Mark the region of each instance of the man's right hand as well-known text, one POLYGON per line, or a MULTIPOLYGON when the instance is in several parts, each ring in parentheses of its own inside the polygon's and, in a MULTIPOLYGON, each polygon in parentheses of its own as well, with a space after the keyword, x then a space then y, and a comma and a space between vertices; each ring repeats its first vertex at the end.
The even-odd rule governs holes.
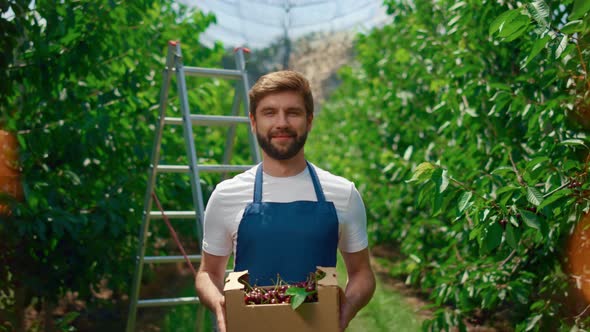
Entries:
POLYGON ((217 256, 209 254, 203 251, 201 259, 201 263, 195 279, 195 285, 198 296, 202 305, 206 306, 212 312, 216 315, 217 324, 219 332, 226 332, 225 303, 225 299, 223 294, 223 290, 225 277, 225 272, 229 256, 217 256))

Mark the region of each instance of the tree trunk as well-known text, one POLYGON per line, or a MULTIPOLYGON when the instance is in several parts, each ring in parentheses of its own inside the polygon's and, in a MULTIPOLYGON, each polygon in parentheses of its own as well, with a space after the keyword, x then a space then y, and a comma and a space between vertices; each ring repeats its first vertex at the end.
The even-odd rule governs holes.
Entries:
POLYGON ((53 318, 53 312, 55 308, 55 304, 51 301, 46 299, 43 299, 43 309, 44 331, 47 332, 57 332, 53 318))
POLYGON ((26 288, 19 282, 15 282, 14 297, 15 301, 14 312, 14 332, 26 332, 25 319, 25 310, 28 304, 26 299, 27 295, 26 288))

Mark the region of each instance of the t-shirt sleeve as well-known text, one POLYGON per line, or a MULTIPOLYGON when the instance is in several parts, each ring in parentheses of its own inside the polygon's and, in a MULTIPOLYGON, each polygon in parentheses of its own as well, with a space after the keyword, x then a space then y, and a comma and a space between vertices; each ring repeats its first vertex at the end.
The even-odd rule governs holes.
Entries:
POLYGON ((348 253, 357 252, 368 247, 367 223, 365 206, 359 193, 353 183, 352 185, 351 192, 348 201, 347 208, 343 210, 340 216, 341 233, 340 237, 339 246, 340 250, 348 253))
POLYGON ((210 197, 204 214, 203 229, 204 227, 203 237, 202 250, 210 254, 218 256, 226 256, 230 255, 233 249, 233 245, 231 233, 228 226, 228 214, 227 208, 223 206, 223 201, 220 196, 219 192, 215 190, 210 197))

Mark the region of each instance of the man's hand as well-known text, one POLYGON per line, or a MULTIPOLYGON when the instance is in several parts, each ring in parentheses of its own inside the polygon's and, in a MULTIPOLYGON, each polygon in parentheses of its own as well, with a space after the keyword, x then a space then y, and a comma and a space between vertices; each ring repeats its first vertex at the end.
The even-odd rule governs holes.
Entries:
POLYGON ((226 332, 226 327, 225 306, 225 297, 221 297, 216 308, 214 312, 216 316, 217 322, 218 332, 226 332))
POLYGON ((340 331, 344 331, 348 326, 349 323, 352 319, 354 315, 351 310, 351 307, 346 299, 346 298, 343 292, 341 292, 340 297, 340 322, 339 320, 340 326, 340 331))
POLYGON ((370 300, 375 290, 375 278, 370 263, 368 248, 354 253, 349 253, 341 252, 347 269, 348 280, 345 291, 341 297, 340 310, 340 327, 342 332, 347 328, 349 323, 354 317, 360 309, 364 307, 370 300))
POLYGON ((225 271, 229 256, 217 256, 209 254, 203 251, 201 259, 201 263, 195 279, 195 286, 200 302, 213 312, 216 316, 218 328, 220 332, 226 332, 225 305, 225 299, 223 293, 223 289, 225 277, 225 271))

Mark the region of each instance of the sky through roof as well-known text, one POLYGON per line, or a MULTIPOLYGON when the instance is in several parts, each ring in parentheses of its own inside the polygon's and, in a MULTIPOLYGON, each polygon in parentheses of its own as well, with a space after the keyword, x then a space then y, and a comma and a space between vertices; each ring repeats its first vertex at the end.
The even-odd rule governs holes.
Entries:
POLYGON ((222 41, 225 47, 231 48, 239 46, 244 46, 252 48, 263 48, 285 36, 291 39, 296 39, 312 32, 333 32, 345 30, 367 31, 376 26, 384 25, 390 19, 387 15, 381 0, 177 0, 191 7, 198 8, 205 12, 213 12, 217 18, 217 24, 210 26, 201 37, 201 43, 211 46, 217 40, 222 41))

